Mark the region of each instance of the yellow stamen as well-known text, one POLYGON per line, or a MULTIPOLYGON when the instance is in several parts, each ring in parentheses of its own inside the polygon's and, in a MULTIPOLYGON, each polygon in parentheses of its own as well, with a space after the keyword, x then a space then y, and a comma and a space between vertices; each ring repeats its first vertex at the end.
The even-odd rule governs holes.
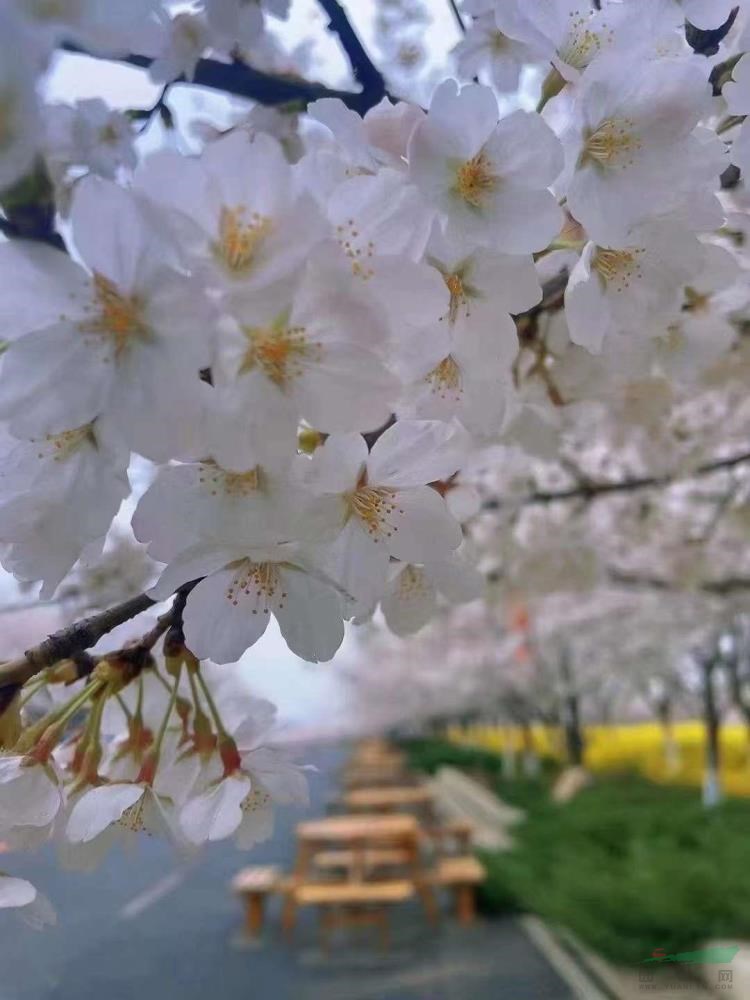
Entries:
POLYGON ((641 147, 641 141, 633 130, 635 125, 631 119, 606 119, 586 138, 581 159, 583 163, 591 161, 605 168, 625 167, 633 163, 635 155, 641 147))
POLYGON ((631 248, 619 250, 598 247, 592 258, 592 267, 601 277, 606 285, 616 291, 622 291, 630 286, 632 280, 642 278, 643 274, 639 257, 645 252, 642 248, 631 248))
POLYGON ((461 198, 474 208, 481 208, 487 197, 497 187, 498 177, 492 173, 491 165, 484 153, 479 153, 474 157, 460 165, 456 172, 456 178, 455 191, 461 198))
POLYGON ((466 296, 463 282, 461 276, 456 273, 443 275, 444 281, 450 293, 449 316, 450 322, 454 323, 457 317, 459 308, 466 303, 466 296))
MULTIPOLYGON (((278 563, 264 562, 258 564, 246 559, 232 565, 235 569, 235 573, 225 595, 227 600, 234 606, 238 606, 240 600, 244 597, 249 597, 254 593, 255 599, 263 604, 259 611, 266 616, 270 613, 269 602, 274 600, 279 592, 278 607, 283 608, 287 593, 280 592, 281 582, 278 563)), ((258 614, 258 609, 253 607, 252 614, 258 614)))
POLYGON ((259 247, 270 233, 273 227, 271 219, 254 211, 246 221, 246 209, 241 206, 232 209, 222 208, 219 221, 219 239, 214 245, 214 254, 232 272, 245 272, 251 269, 256 259, 259 247))
POLYGON ((690 287, 685 288, 685 303, 684 307, 685 311, 694 312, 692 313, 708 311, 712 298, 711 293, 701 293, 690 287))
POLYGON ((398 588, 400 597, 404 599, 408 599, 416 594, 420 594, 427 590, 427 582, 423 570, 410 564, 404 568, 399 577, 398 588))
POLYGON ((134 338, 143 340, 149 336, 149 330, 143 316, 143 305, 138 297, 122 295, 111 280, 94 271, 94 302, 95 316, 89 320, 83 321, 81 328, 83 332, 105 334, 113 339, 115 346, 115 354, 119 356, 134 338))
POLYGON ((243 332, 248 341, 248 345, 241 363, 238 374, 242 375, 257 368, 280 389, 286 388, 291 381, 302 374, 306 362, 316 359, 319 355, 321 345, 317 342, 311 342, 306 335, 305 326, 286 326, 286 319, 282 317, 270 326, 261 328, 243 327, 243 332))
POLYGON ((359 485, 357 489, 346 497, 350 513, 358 518, 366 531, 375 542, 379 541, 381 536, 389 537, 399 529, 388 521, 394 513, 404 513, 397 506, 394 500, 396 493, 394 489, 386 487, 372 487, 365 485, 359 485))
POLYGON ((462 394, 462 386, 461 369, 452 356, 450 354, 426 375, 426 381, 432 385, 432 391, 444 399, 450 397, 459 400, 462 394))
POLYGON ((566 40, 558 50, 558 54, 563 62, 579 70, 585 69, 596 55, 601 51, 603 43, 607 44, 611 42, 614 36, 611 30, 603 31, 600 35, 587 28, 590 18, 590 14, 588 10, 582 15, 577 12, 571 13, 572 21, 566 40))
MULTIPOLYGON (((50 445, 53 462, 62 462, 75 453, 82 444, 87 443, 95 444, 95 440, 90 423, 78 428, 64 431, 56 434, 47 434, 43 439, 34 439, 36 443, 50 445)), ((37 457, 43 459, 48 453, 40 450, 37 457)))
POLYGON ((264 474, 260 465, 241 473, 224 470, 211 460, 207 460, 202 464, 199 482, 210 487, 211 495, 215 496, 222 492, 229 496, 248 497, 263 489, 264 474))

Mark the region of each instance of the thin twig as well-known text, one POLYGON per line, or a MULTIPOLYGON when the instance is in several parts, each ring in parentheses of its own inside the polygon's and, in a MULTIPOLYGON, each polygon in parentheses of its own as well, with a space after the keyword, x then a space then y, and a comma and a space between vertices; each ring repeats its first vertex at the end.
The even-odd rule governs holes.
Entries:
POLYGON ((684 473, 638 477, 612 482, 594 482, 580 483, 571 488, 555 491, 536 491, 516 500, 490 499, 484 502, 485 509, 498 509, 503 506, 530 505, 541 505, 578 499, 591 500, 604 495, 633 492, 658 487, 667 487, 681 481, 708 476, 720 471, 731 469, 750 462, 750 452, 744 452, 727 458, 710 461, 684 473))
POLYGON ((25 652, 24 656, 0 665, 0 689, 9 685, 22 685, 42 670, 85 649, 92 647, 105 635, 123 623, 135 617, 153 605, 155 601, 144 593, 130 599, 112 608, 84 619, 54 633, 41 643, 25 652))
POLYGON ((457 5, 456 0, 448 0, 449 6, 459 29, 462 34, 467 30, 460 12, 457 5))

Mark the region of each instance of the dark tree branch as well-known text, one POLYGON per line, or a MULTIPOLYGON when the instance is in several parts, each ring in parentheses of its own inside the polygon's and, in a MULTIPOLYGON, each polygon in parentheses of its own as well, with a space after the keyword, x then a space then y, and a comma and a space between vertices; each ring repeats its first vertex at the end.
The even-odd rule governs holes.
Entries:
POLYGON ((489 499, 485 501, 484 508, 490 510, 519 504, 523 506, 548 504, 573 500, 591 501, 601 496, 639 491, 652 488, 668 487, 678 482, 707 476, 742 465, 750 463, 750 452, 744 452, 737 455, 705 463, 684 474, 669 474, 658 476, 637 477, 613 482, 581 482, 567 489, 554 491, 536 491, 516 500, 489 499))
POLYGON ((336 0, 317 0, 329 19, 329 29, 337 35, 346 53, 356 79, 362 88, 363 93, 369 93, 373 104, 377 104, 387 94, 383 76, 374 64, 362 44, 341 4, 336 0))
MULTIPOLYGON (((262 72, 240 61, 226 63, 211 59, 201 59, 198 63, 191 83, 231 95, 253 100, 268 106, 295 105, 306 106, 319 98, 328 97, 340 98, 351 109, 363 114, 381 100, 385 92, 384 88, 364 89, 360 92, 333 89, 320 84, 299 78, 279 76, 262 72)), ((118 58, 106 57, 84 51, 73 45, 65 44, 65 50, 97 59, 119 62, 147 70, 153 60, 144 56, 133 54, 118 58)), ((173 82, 179 84, 189 83, 183 77, 173 82)))
POLYGON ((85 649, 92 647, 105 635, 121 624, 135 617, 154 605, 155 601, 146 594, 140 594, 108 610, 91 616, 54 633, 38 645, 27 650, 23 656, 0 666, 0 688, 23 684, 42 670, 85 649))
POLYGON ((694 589, 714 596, 725 597, 750 590, 750 578, 736 577, 730 577, 720 580, 706 580, 698 582, 690 587, 681 586, 677 581, 645 574, 629 573, 621 571, 616 568, 609 568, 606 573, 611 582, 620 586, 663 591, 683 591, 687 589, 694 589))
POLYGON ((462 34, 466 32, 466 27, 457 5, 456 0, 448 0, 448 2, 455 20, 459 29, 462 34))

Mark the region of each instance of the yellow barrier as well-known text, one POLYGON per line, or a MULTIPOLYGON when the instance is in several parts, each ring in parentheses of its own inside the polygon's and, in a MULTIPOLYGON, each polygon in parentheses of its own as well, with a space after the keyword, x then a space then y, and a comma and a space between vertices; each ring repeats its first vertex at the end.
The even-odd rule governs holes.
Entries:
MULTIPOLYGON (((584 763, 591 771, 604 773, 617 771, 636 770, 655 782, 698 786, 702 783, 705 742, 704 726, 698 719, 673 724, 669 734, 659 723, 644 723, 625 725, 597 725, 584 727, 585 745, 584 763)), ((746 726, 735 724, 722 727, 720 736, 721 782, 724 791, 730 795, 750 797, 750 743, 746 726)), ((500 753, 512 751, 518 753, 524 749, 524 733, 519 727, 475 725, 464 727, 449 727, 448 737, 451 741, 500 753)), ((538 756, 565 761, 564 735, 560 729, 538 725, 530 727, 530 744, 538 756)))

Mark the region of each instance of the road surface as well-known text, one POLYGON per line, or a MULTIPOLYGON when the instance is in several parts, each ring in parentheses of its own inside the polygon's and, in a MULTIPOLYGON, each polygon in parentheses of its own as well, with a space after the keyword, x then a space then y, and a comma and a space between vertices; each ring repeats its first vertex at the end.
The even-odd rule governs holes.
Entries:
POLYGON ((394 914, 391 951, 381 954, 365 927, 352 939, 335 941, 328 958, 317 949, 315 916, 303 913, 294 945, 283 944, 273 918, 262 941, 253 945, 242 938, 240 907, 226 886, 242 864, 277 862, 289 867, 294 853, 294 825, 302 818, 323 815, 327 799, 337 791, 337 772, 344 757, 341 747, 307 750, 303 760, 317 764, 320 773, 311 775, 311 807, 307 810, 280 810, 274 839, 247 855, 224 843, 212 846, 187 868, 179 868, 166 845, 146 838, 133 855, 113 854, 94 874, 61 871, 49 849, 34 855, 11 855, 0 857, 0 867, 31 880, 55 903, 59 926, 37 934, 6 913, 0 913, 0 1000, 133 1000, 330 1000, 548 1000, 569 1000, 570 992, 514 919, 481 921, 465 929, 446 919, 438 931, 426 927, 418 908, 409 906, 394 914))

